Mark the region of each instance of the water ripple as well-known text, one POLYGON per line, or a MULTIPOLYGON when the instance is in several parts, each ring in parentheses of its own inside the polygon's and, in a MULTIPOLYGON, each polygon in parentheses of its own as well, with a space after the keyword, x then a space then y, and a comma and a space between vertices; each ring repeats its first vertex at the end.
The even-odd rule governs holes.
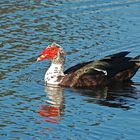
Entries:
POLYGON ((121 86, 114 88, 110 88, 91 90, 59 89, 59 94, 53 90, 48 90, 44 89, 44 75, 51 62, 46 61, 38 63, 36 61, 37 57, 40 53, 49 43, 56 42, 61 45, 62 45, 67 54, 65 69, 80 62, 89 61, 95 59, 99 59, 107 55, 121 51, 131 51, 130 56, 135 56, 140 54, 140 34, 139 30, 140 24, 140 0, 117 0, 102 1, 84 0, 59 0, 55 1, 51 0, 33 0, 29 1, 13 0, 4 0, 0 2, 1 7, 0 24, 0 60, 1 70, 0 75, 1 97, 0 101, 1 113, 0 139, 12 139, 16 140, 21 139, 48 139, 52 140, 59 139, 77 139, 84 140, 85 138, 98 140, 103 139, 140 139, 139 134, 139 123, 140 81, 140 71, 135 75, 131 86, 121 86), (131 128, 135 125, 134 129, 131 128))

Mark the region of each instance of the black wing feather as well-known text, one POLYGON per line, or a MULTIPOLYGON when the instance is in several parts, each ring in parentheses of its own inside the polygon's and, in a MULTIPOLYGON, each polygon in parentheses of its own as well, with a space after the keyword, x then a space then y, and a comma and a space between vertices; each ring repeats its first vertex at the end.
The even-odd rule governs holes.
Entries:
POLYGON ((100 60, 94 61, 84 62, 71 67, 72 68, 67 69, 64 73, 66 74, 70 74, 75 72, 80 69, 85 69, 85 67, 89 67, 89 70, 91 67, 92 71, 94 67, 95 68, 107 71, 107 73, 111 76, 112 76, 119 72, 120 71, 127 69, 132 66, 132 64, 127 62, 129 62, 130 59, 131 61, 131 57, 124 57, 130 53, 131 52, 126 51, 122 51, 124 52, 120 52, 112 55, 109 55, 100 60), (91 66, 92 65, 94 66, 91 66))

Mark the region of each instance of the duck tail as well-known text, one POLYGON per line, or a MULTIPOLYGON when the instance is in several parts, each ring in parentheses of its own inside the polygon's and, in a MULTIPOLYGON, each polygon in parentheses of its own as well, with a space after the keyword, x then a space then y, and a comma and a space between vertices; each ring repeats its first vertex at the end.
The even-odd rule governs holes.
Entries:
POLYGON ((140 55, 139 55, 134 58, 130 60, 136 63, 135 64, 139 67, 140 67, 140 66, 140 55))

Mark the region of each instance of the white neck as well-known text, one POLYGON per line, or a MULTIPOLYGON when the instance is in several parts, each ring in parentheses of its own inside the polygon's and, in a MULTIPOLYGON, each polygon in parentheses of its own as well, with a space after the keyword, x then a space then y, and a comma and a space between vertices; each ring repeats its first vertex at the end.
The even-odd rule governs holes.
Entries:
POLYGON ((45 78, 44 79, 46 84, 55 85, 59 85, 59 84, 64 76, 64 71, 63 73, 64 67, 63 69, 63 64, 55 64, 53 62, 47 71, 45 75, 45 78))

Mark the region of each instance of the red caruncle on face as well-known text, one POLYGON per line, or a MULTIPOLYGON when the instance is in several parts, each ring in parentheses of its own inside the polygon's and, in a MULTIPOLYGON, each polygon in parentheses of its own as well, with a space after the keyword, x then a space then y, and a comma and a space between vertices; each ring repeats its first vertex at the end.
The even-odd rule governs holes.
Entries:
POLYGON ((47 59, 52 60, 54 59, 57 54, 59 50, 59 48, 58 47, 54 45, 55 46, 50 46, 46 48, 43 50, 38 58, 39 61, 47 59))

